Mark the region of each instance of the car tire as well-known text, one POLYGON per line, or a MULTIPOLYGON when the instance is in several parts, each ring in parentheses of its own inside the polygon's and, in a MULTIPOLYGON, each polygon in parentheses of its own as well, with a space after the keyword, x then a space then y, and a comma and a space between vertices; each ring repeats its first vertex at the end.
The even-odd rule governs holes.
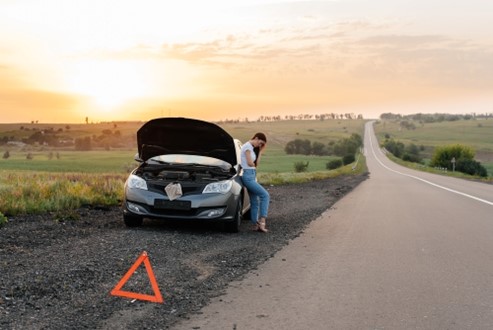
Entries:
POLYGON ((143 218, 142 217, 127 215, 123 215, 123 219, 126 226, 129 227, 137 227, 141 226, 143 222, 143 218))
POLYGON ((235 215, 233 219, 229 221, 224 222, 224 227, 225 231, 232 233, 236 233, 239 232, 240 227, 242 218, 242 204, 241 199, 240 199, 237 204, 235 215))

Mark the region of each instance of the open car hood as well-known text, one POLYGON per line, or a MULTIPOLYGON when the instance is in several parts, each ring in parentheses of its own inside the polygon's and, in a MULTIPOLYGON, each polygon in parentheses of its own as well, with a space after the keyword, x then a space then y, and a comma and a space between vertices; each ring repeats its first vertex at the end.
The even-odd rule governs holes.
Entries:
POLYGON ((234 139, 225 131, 220 127, 212 123, 194 119, 184 118, 158 118, 145 123, 137 132, 138 155, 144 161, 156 156, 171 154, 181 154, 207 156, 219 159, 231 164, 233 166, 237 164, 237 159, 234 139))

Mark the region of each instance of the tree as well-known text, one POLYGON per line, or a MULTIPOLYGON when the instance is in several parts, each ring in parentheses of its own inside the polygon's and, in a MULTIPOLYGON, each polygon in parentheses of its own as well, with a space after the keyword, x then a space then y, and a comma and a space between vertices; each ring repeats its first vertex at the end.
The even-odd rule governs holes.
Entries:
POLYGON ((422 159, 420 155, 420 149, 419 147, 412 143, 411 143, 404 148, 404 153, 402 157, 403 160, 412 162, 419 163, 423 160, 422 159))
POLYGON ((91 139, 90 137, 86 137, 84 138, 76 138, 75 141, 75 150, 82 151, 87 151, 92 149, 91 139))
POLYGON ((312 154, 320 156, 327 155, 327 149, 325 145, 323 143, 319 142, 315 141, 317 142, 313 142, 311 150, 312 150, 312 154))
POLYGON ((295 139, 295 140, 288 142, 286 146, 285 147, 285 152, 288 154, 298 154, 309 155, 311 152, 311 144, 310 140, 306 139, 305 140, 299 139, 295 139))
POLYGON ((355 154, 360 146, 362 145, 362 139, 360 135, 355 133, 353 133, 350 138, 345 138, 338 141, 331 146, 334 155, 343 157, 344 156, 348 154, 355 154))

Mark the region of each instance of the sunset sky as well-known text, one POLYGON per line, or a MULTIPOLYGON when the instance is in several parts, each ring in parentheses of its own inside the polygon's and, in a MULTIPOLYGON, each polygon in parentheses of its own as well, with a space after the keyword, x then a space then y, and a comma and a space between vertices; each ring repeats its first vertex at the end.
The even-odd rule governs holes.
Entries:
POLYGON ((375 118, 383 112, 406 113, 430 112, 465 113, 493 113, 493 2, 485 0, 343 0, 311 1, 209 0, 205 1, 121 0, 117 1, 97 0, 64 1, 56 0, 0 0, 0 123, 23 122, 83 123, 86 117, 93 122, 117 120, 146 120, 161 116, 185 116, 210 120, 246 118, 255 119, 262 115, 287 115, 329 113, 360 113, 366 118, 375 118))

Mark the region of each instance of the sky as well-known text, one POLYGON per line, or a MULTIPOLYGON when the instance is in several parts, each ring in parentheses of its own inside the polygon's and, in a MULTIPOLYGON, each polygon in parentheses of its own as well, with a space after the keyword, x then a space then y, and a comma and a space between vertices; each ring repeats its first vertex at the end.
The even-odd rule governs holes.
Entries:
POLYGON ((22 122, 67 123, 136 120, 144 121, 161 116, 193 117, 206 120, 245 119, 253 120, 261 116, 333 113, 350 113, 376 119, 381 113, 493 113, 493 2, 484 0, 341 0, 311 1, 209 0, 205 1, 123 0, 0 0, 0 123, 22 122))

